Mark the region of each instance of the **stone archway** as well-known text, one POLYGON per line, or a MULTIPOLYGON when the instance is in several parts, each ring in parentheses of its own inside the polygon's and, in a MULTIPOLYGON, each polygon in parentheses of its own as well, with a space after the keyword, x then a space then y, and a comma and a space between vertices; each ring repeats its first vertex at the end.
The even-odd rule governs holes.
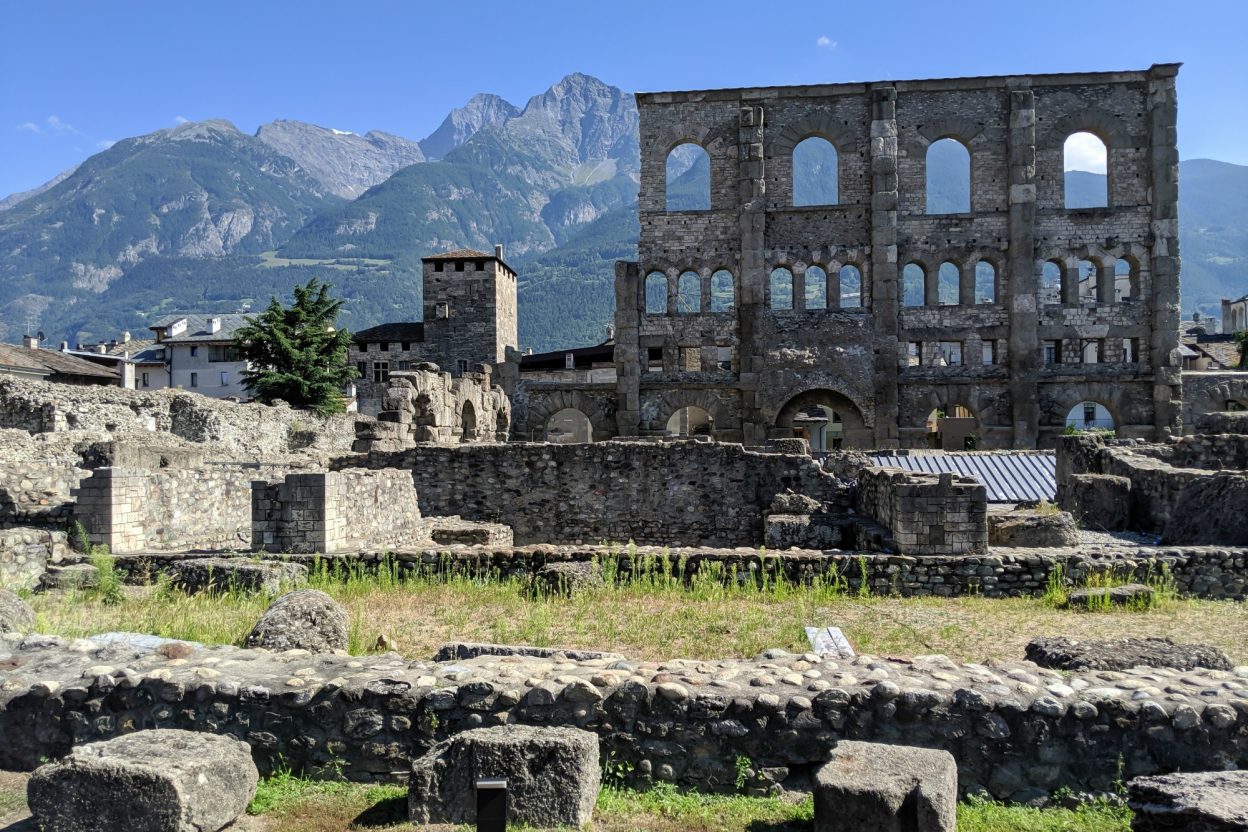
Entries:
POLYGON ((774 436, 787 436, 803 435, 810 439, 810 432, 816 429, 822 431, 822 442, 812 441, 812 447, 816 444, 827 444, 830 437, 834 446, 846 448, 870 448, 873 443, 873 432, 866 424, 860 409, 852 400, 840 393, 827 389, 811 389, 793 396, 781 407, 776 416, 774 436), (829 419, 824 425, 819 425, 814 410, 829 411, 839 419, 829 419), (831 426, 831 437, 828 432, 831 426))
POLYGON ((523 423, 517 427, 523 427, 522 440, 541 442, 546 440, 547 426, 555 415, 564 410, 577 410, 588 419, 592 428, 590 441, 603 441, 616 435, 615 415, 606 413, 596 398, 581 391, 564 389, 546 390, 531 388, 527 392, 527 411, 523 423))

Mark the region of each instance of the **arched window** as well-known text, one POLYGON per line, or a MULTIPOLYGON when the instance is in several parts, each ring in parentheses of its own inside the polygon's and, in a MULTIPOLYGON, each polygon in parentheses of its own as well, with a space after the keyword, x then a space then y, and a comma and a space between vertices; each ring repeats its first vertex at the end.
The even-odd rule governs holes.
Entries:
POLYGON ((687 143, 676 146, 669 152, 666 162, 666 211, 684 211, 709 210, 711 206, 710 158, 706 150, 697 144, 687 143))
POLYGON ((793 274, 786 268, 777 268, 772 271, 770 281, 770 309, 782 311, 792 310, 794 301, 793 290, 793 274))
POLYGON ((862 304, 862 278, 860 270, 855 265, 846 265, 841 268, 839 273, 840 293, 840 308, 860 308, 862 304))
POLYGON ((592 442, 593 431, 590 419, 581 410, 574 408, 565 408, 551 415, 546 424, 544 440, 548 442, 561 444, 584 443, 592 442))
POLYGON ((959 301, 960 281, 960 270, 956 264, 947 261, 940 264, 938 274, 937 301, 939 305, 958 305, 959 301))
POLYGON ((1106 407, 1100 403, 1089 401, 1083 401, 1075 405, 1067 414, 1066 423, 1066 428, 1081 431, 1112 431, 1115 427, 1112 416, 1106 407))
POLYGON ((980 304, 991 304, 996 302, 996 272, 994 266, 989 262, 981 260, 975 264, 975 303, 980 304))
POLYGON ((839 202, 838 183, 838 158, 836 149, 832 143, 820 137, 810 137, 797 144, 792 152, 793 206, 835 205, 839 202))
POLYGON ((1066 138, 1063 149, 1064 203, 1066 208, 1088 208, 1108 206, 1107 160, 1108 154, 1106 146, 1100 138, 1090 132, 1077 132, 1066 138))
POLYGON ((927 203, 925 211, 929 214, 966 213, 971 212, 971 157, 967 146, 953 138, 944 138, 931 144, 928 148, 926 158, 927 203))
POLYGON ((902 277, 903 288, 902 297, 902 305, 906 307, 915 307, 924 305, 925 279, 925 273, 923 267, 917 263, 909 263, 904 267, 902 277))
POLYGON ((711 414, 701 407, 691 405, 677 409, 669 418, 666 425, 666 432, 669 436, 684 437, 703 435, 711 435, 713 431, 713 418, 711 414))
POLYGON ((646 310, 647 314, 666 314, 668 298, 668 278, 664 273, 655 271, 648 274, 646 278, 645 291, 646 310))
POLYGON ((691 271, 686 271, 679 276, 677 285, 676 308, 676 314, 698 314, 701 310, 701 280, 698 274, 691 271))
POLYGON ((1115 282, 1114 297, 1117 302, 1124 302, 1138 299, 1139 290, 1139 276, 1138 269, 1132 261, 1125 259, 1118 259, 1115 263, 1115 282))
POLYGON ((461 442, 470 442, 476 439, 476 432, 477 424, 474 406, 471 401, 465 400, 461 413, 461 442))
POLYGON ((730 311, 734 306, 735 292, 734 279, 731 272, 722 269, 714 272, 711 277, 710 294, 710 312, 716 312, 730 311))
POLYGON ((804 274, 805 291, 804 296, 804 308, 810 310, 824 310, 828 308, 827 277, 825 270, 818 266, 809 266, 804 274))
POLYGON ((1040 303, 1045 304, 1056 304, 1061 302, 1061 296, 1063 265, 1054 261, 1048 261, 1043 264, 1041 277, 1040 294, 1040 303))
POLYGON ((1089 260, 1079 260, 1078 265, 1078 296, 1081 302, 1087 301, 1096 302, 1098 295, 1098 269, 1097 264, 1089 260))

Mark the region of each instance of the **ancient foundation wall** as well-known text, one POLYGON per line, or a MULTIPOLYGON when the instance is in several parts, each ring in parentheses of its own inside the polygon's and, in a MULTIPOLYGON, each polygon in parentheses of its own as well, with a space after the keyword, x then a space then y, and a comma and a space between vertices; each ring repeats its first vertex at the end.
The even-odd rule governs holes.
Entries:
POLYGON ((68 553, 67 538, 65 532, 31 528, 13 528, 0 531, 0 588, 12 590, 21 588, 32 589, 37 586, 49 563, 60 563, 68 553))
POLYGON ((17 526, 31 524, 66 525, 74 516, 74 500, 71 493, 89 473, 72 465, 31 462, 5 461, 0 467, 0 526, 17 526))
POLYGON ((248 548, 251 540, 251 481, 265 480, 284 475, 286 466, 236 465, 210 465, 198 468, 149 470, 113 467, 96 469, 78 488, 75 515, 85 529, 92 543, 107 545, 115 553, 203 548, 248 548))
POLYGON ((252 546, 269 551, 330 553, 356 551, 362 547, 411 546, 429 541, 428 525, 422 522, 412 476, 408 471, 349 469, 345 471, 289 474, 280 482, 253 481, 251 490, 252 546))
POLYGON ((341 466, 397 467, 411 471, 425 516, 459 514, 468 519, 500 522, 513 528, 517 543, 589 543, 633 541, 661 545, 755 545, 763 542, 763 516, 776 494, 789 488, 842 511, 850 507, 850 486, 822 470, 812 458, 750 452, 739 445, 690 441, 673 443, 619 442, 567 445, 536 443, 444 447, 422 445, 396 454, 374 453, 363 463, 358 457, 339 460, 341 466))
POLYGON ((946 473, 934 474, 910 472, 901 469, 867 467, 859 473, 855 503, 858 511, 871 517, 890 530, 898 553, 912 555, 953 555, 987 552, 987 495, 985 487, 973 478, 946 473))
POLYGON ((174 662, 159 654, 32 636, 18 643, 0 636, 0 769, 29 770, 79 744, 150 728, 179 728, 231 735, 249 743, 261 771, 335 769, 351 779, 406 782, 412 760, 440 740, 469 728, 513 723, 574 726, 597 733, 603 758, 636 785, 664 781, 711 791, 735 791, 739 760, 748 760, 752 790, 780 781, 801 788, 838 739, 850 739, 947 749, 957 761, 960 789, 1023 802, 1045 797, 1056 788, 1108 793, 1120 781, 1148 773, 1248 768, 1248 701, 1240 696, 1248 667, 1235 671, 1140 669, 1134 671, 1057 673, 1026 662, 959 665, 940 655, 901 661, 864 656, 846 659, 770 651, 753 660, 640 662, 607 658, 575 660, 485 656, 442 664, 388 655, 367 657, 290 655, 226 647, 195 650, 174 662))

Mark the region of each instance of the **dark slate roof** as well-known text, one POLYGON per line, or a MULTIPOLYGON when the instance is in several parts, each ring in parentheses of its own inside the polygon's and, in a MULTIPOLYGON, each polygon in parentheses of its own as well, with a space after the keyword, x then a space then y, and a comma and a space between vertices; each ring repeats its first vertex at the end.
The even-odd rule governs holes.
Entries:
POLYGON ((358 344, 388 342, 410 342, 423 343, 425 339, 423 322, 394 322, 385 323, 353 333, 353 341, 358 344))
POLYGON ((986 486, 988 502, 1009 503, 1042 499, 1052 502, 1055 498, 1055 454, 1051 452, 948 452, 928 451, 907 453, 887 452, 869 455, 876 466, 934 473, 952 472, 972 476, 986 486))
POLYGON ((235 332, 246 325, 251 315, 242 313, 224 313, 212 315, 181 315, 168 318, 153 325, 152 329, 164 329, 185 318, 188 322, 187 330, 179 335, 165 338, 163 343, 168 344, 203 342, 226 342, 233 341, 235 332), (215 333, 209 332, 209 322, 210 318, 220 318, 222 327, 215 333))
POLYGON ((521 371, 554 370, 566 369, 566 355, 572 352, 576 368, 589 368, 595 363, 614 361, 614 340, 596 346, 582 347, 522 356, 520 364, 521 371))
POLYGON ((44 368, 55 375, 80 376, 98 378, 118 378, 115 370, 100 366, 84 359, 54 350, 32 349, 10 344, 0 344, 0 363, 33 369, 44 368))
POLYGON ((502 259, 491 253, 470 249, 458 249, 450 251, 431 255, 422 258, 422 262, 431 261, 464 260, 496 260, 514 274, 515 270, 502 259))

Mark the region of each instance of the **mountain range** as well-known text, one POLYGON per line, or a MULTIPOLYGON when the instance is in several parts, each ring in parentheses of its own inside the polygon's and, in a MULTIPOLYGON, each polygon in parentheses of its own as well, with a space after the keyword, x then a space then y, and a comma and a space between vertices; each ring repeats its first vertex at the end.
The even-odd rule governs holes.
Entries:
MULTIPOLYGON (((256 308, 314 275, 325 277, 346 300, 342 325, 356 329, 383 322, 420 317, 420 256, 452 248, 506 246, 506 259, 520 272, 520 345, 542 350, 599 342, 612 315, 614 261, 636 255, 639 164, 637 111, 631 95, 585 74, 571 74, 521 107, 484 93, 448 114, 436 131, 419 141, 374 131, 363 135, 284 119, 263 125, 251 136, 223 119, 191 123, 119 142, 41 187, 0 201, 0 339, 13 341, 32 320, 53 340, 88 341, 115 337, 123 330, 143 330, 153 316, 256 308)), ((1209 160, 1183 162, 1181 196, 1184 310, 1217 314, 1218 299, 1248 292, 1248 168, 1209 160)), ((694 156, 680 160, 674 194, 706 171, 694 156)), ((1078 173, 1072 181, 1079 189, 1104 189, 1104 177, 1078 173)), ((952 177, 931 186, 938 199, 957 199, 952 177)), ((812 170, 829 169, 827 159, 812 155, 812 170)))

